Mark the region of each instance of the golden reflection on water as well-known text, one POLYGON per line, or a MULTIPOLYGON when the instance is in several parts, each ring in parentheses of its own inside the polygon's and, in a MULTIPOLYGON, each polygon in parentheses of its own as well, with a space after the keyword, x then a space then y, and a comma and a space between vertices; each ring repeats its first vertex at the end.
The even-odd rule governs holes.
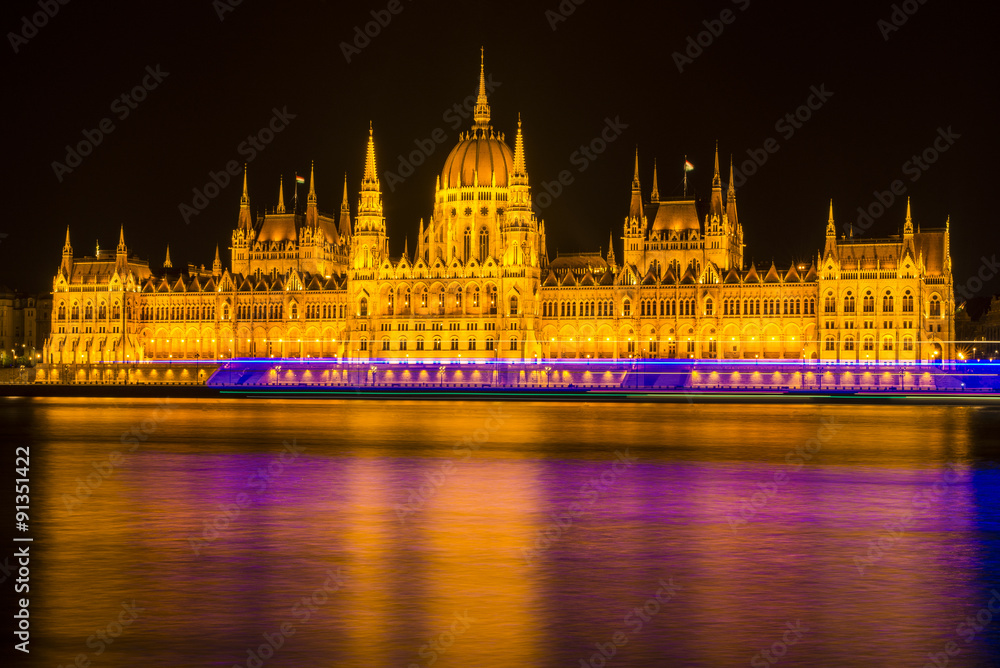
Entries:
MULTIPOLYGON (((33 589, 38 658, 47 665, 70 665, 79 653, 102 666, 246 666, 267 639, 293 629, 263 666, 586 666, 618 631, 626 639, 609 665, 745 665, 798 619, 809 629, 804 642, 789 648, 782 664, 819 666, 920 665, 949 639, 967 610, 985 605, 985 580, 998 552, 980 533, 985 499, 996 501, 995 470, 984 488, 977 449, 996 426, 993 414, 978 409, 851 406, 767 406, 364 401, 108 401, 49 399, 0 406, 14 436, 31 444, 40 510, 34 550, 42 555, 33 589), (955 479, 861 575, 854 559, 886 533, 885 524, 915 511, 914 497, 941 480, 947 463, 955 464, 955 479), (142 612, 111 644, 87 638, 116 621, 123 604, 134 600, 142 612), (788 478, 742 525, 732 526, 741 506, 780 472, 788 478), (666 581, 677 585, 676 594, 636 629, 640 610, 666 581), (88 476, 100 485, 76 503, 71 496, 88 476), (790 465, 810 442, 820 446, 799 469, 790 465), (116 450, 123 459, 110 470, 105 463, 116 450)), ((988 650, 969 644, 966 658, 988 650)))

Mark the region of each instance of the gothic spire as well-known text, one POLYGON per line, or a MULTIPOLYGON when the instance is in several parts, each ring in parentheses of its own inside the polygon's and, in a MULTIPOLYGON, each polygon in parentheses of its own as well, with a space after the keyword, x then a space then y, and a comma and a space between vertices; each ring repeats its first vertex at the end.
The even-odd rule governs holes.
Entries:
POLYGON ((169 243, 166 248, 166 252, 165 259, 163 265, 164 269, 168 268, 172 268, 172 263, 170 258, 169 243))
POLYGON ((484 48, 481 47, 481 58, 480 77, 478 93, 476 104, 474 110, 474 119, 475 121, 474 130, 486 130, 489 128, 490 116, 490 109, 487 98, 484 62, 484 48))
POLYGON ((306 222, 308 226, 315 228, 318 224, 318 219, 317 200, 315 190, 314 167, 314 161, 311 165, 309 193, 308 192, 306 215, 306 222))
POLYGON ((276 211, 277 214, 285 214, 285 206, 283 192, 283 177, 279 177, 279 192, 278 203, 276 211))
POLYGON ((348 190, 347 177, 345 172, 344 187, 338 233, 341 239, 345 241, 350 237, 351 233, 350 211, 348 190))
POLYGON ((613 268, 616 264, 614 252, 613 237, 613 233, 609 231, 609 250, 607 260, 609 266, 613 268))
POLYGON ((651 202, 659 202, 658 183, 656 165, 655 158, 654 163, 651 198, 651 202))
POLYGON ((826 235, 828 238, 836 236, 836 231, 834 222, 833 207, 833 201, 831 197, 829 208, 829 215, 827 224, 826 229, 826 235))
POLYGON ((639 168, 638 149, 636 148, 635 164, 632 185, 632 190, 629 215, 629 218, 641 221, 643 217, 643 208, 641 196, 641 188, 639 176, 639 168))
POLYGON ((714 169, 713 182, 713 188, 721 188, 721 183, 719 162, 718 147, 718 142, 717 140, 715 151, 714 169))
POLYGON ((221 271, 221 262, 218 243, 215 250, 215 255, 213 263, 213 276, 220 276, 222 272, 221 271))
POLYGON ((375 155, 375 151, 373 135, 373 128, 370 121, 369 133, 364 172, 362 183, 362 190, 366 189, 365 186, 374 185, 376 190, 378 187, 378 180, 375 155))
POLYGON ((908 196, 907 201, 907 205, 906 216, 904 226, 904 234, 913 234, 913 228, 911 212, 910 199, 908 196))
POLYGON ((735 199, 735 191, 734 168, 733 159, 731 154, 730 170, 729 171, 728 197, 731 201, 735 199))
POLYGON ((64 252, 68 250, 71 252, 72 248, 70 242, 70 229, 67 224, 66 236, 64 246, 64 252))
POLYGON ((519 113, 518 118, 518 128, 515 142, 514 165, 514 176, 526 176, 526 171, 524 150, 521 119, 519 113))
POLYGON ((238 229, 249 231, 252 229, 252 220, 249 201, 247 185, 247 167, 245 162, 244 170, 243 189, 240 204, 240 210, 238 222, 238 229))

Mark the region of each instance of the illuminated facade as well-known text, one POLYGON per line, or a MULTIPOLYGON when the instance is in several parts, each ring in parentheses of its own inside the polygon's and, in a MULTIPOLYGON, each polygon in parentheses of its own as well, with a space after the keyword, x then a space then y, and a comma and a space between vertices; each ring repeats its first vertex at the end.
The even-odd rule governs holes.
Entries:
POLYGON ((232 265, 224 269, 217 249, 213 267, 172 268, 168 255, 161 273, 128 254, 122 230, 117 250, 76 259, 67 234, 60 267, 53 283, 52 333, 44 352, 45 363, 55 366, 153 360, 214 360, 244 357, 367 359, 487 359, 606 358, 789 359, 902 362, 950 360, 954 336, 954 308, 948 228, 915 232, 908 205, 903 235, 882 239, 836 238, 831 204, 825 247, 809 265, 747 267, 732 175, 724 195, 717 152, 709 200, 659 198, 655 169, 649 200, 644 198, 636 164, 620 262, 613 251, 547 257, 545 224, 534 213, 520 120, 512 150, 492 127, 482 66, 474 123, 449 154, 435 186, 433 216, 419 223, 416 251, 391 258, 371 128, 356 215, 352 218, 346 181, 339 217, 319 214, 313 169, 305 211, 286 211, 281 186, 276 210, 253 220, 245 178, 238 220, 231 239, 232 265))

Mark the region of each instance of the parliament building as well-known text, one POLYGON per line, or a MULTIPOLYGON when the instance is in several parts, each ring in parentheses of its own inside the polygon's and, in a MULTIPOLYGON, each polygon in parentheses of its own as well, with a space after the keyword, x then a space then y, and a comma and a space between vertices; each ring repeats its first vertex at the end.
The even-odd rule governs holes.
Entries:
POLYGON ((681 359, 939 363, 953 359, 954 304, 948 223, 937 229, 915 227, 908 204, 902 234, 881 239, 837 236, 831 202, 823 249, 807 264, 756 266, 745 261, 743 235, 732 175, 723 189, 717 153, 709 198, 660 198, 654 168, 649 195, 642 189, 637 158, 619 241, 602 252, 549 256, 545 224, 535 213, 528 170, 530 155, 519 119, 512 149, 493 127, 482 64, 474 121, 449 154, 434 185, 433 215, 419 223, 416 250, 391 257, 373 134, 370 127, 363 176, 353 212, 346 181, 339 215, 320 214, 312 171, 305 210, 287 210, 281 187, 276 208, 258 218, 252 215, 245 174, 238 218, 231 239, 231 263, 225 267, 217 249, 212 267, 173 267, 168 256, 159 270, 129 253, 123 229, 116 248, 78 258, 67 235, 52 289, 51 333, 44 347, 40 379, 53 381, 79 370, 116 362, 218 361, 239 358, 323 358, 331 360, 418 360, 681 359))

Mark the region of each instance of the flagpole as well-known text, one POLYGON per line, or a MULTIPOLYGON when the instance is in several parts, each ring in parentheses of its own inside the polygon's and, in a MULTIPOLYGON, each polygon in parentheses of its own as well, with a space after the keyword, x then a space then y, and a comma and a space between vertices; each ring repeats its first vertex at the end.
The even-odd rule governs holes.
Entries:
POLYGON ((293 215, 297 215, 297 199, 298 177, 297 172, 295 172, 295 176, 294 180, 295 186, 293 197, 293 215))
POLYGON ((683 198, 686 199, 687 175, 687 157, 685 154, 685 162, 682 168, 683 170, 683 198))

